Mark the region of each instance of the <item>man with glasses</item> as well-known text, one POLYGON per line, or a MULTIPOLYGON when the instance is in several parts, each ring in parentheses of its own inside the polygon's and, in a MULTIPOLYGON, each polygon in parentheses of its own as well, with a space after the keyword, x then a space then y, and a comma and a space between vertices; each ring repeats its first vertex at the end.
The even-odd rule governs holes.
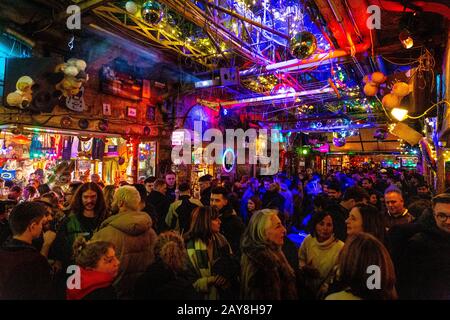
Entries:
POLYGON ((431 299, 450 300, 450 193, 443 193, 433 198, 432 203, 432 213, 423 214, 418 223, 422 226, 420 231, 410 238, 400 258, 398 269, 398 288, 400 299, 431 299))

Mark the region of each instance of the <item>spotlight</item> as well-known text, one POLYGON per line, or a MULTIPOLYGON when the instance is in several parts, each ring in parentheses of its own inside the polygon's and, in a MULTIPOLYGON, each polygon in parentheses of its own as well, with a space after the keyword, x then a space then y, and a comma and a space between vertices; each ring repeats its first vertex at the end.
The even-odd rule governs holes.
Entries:
POLYGON ((399 39, 402 44, 404 48, 408 49, 412 48, 414 44, 412 36, 410 32, 406 29, 404 29, 399 35, 399 39))
POLYGON ((393 108, 391 112, 391 114, 396 120, 401 121, 405 120, 407 118, 408 114, 408 110, 401 108, 393 108))

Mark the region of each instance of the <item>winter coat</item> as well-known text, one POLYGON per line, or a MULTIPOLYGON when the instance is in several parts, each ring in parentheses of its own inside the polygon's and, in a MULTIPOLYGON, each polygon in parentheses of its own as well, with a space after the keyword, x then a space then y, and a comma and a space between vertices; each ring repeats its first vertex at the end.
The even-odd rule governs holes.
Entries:
POLYGON ((188 278, 186 273, 175 274, 175 272, 166 265, 161 259, 157 259, 145 272, 136 282, 135 295, 135 299, 152 300, 200 300, 201 296, 195 291, 192 282, 188 278))
POLYGON ((165 221, 171 203, 167 196, 157 191, 153 190, 148 197, 148 202, 154 207, 155 211, 155 216, 151 218, 156 218, 156 221, 153 221, 153 225, 155 230, 158 234, 163 231, 167 228, 165 221))
POLYGON ((115 247, 116 254, 120 262, 120 268, 119 273, 114 283, 117 293, 119 299, 132 299, 136 279, 144 273, 147 268, 154 260, 154 245, 156 241, 156 234, 152 227, 152 222, 147 213, 124 210, 114 215, 105 220, 100 227, 99 231, 95 233, 92 239, 94 241, 107 241, 113 243, 115 247))
POLYGON ((395 216, 390 215, 388 211, 386 213, 385 218, 387 229, 389 229, 394 226, 396 225, 410 223, 414 221, 414 217, 409 213, 407 209, 406 208, 404 213, 398 216, 393 217, 395 216))
POLYGON ((265 248, 247 249, 243 249, 241 260, 241 299, 246 300, 293 300, 297 299, 296 281, 294 271, 290 266, 280 248, 276 248, 264 247, 265 248))
POLYGON ((200 201, 189 196, 180 196, 180 200, 176 201, 170 205, 168 213, 165 219, 165 223, 169 228, 180 232, 181 233, 188 231, 190 226, 192 214, 196 207, 203 207, 203 205, 200 201))
POLYGON ((277 209, 280 213, 284 213, 285 199, 282 195, 277 192, 269 191, 267 191, 264 195, 262 200, 263 204, 263 208, 269 208, 269 209, 273 208, 277 209))
POLYGON ((100 272, 93 270, 87 270, 80 267, 80 288, 67 288, 67 300, 113 300, 117 298, 113 287, 112 286, 113 279, 112 275, 104 272, 100 272))
POLYGON ((245 228, 245 226, 241 218, 237 214, 230 206, 226 206, 220 210, 220 214, 221 224, 220 233, 225 236, 231 247, 233 254, 239 256, 240 246, 240 240, 245 228))
POLYGON ((15 300, 36 300, 53 298, 50 296, 51 290, 50 268, 46 258, 39 253, 32 245, 15 239, 11 239, 6 242, 0 250, 0 300, 10 299, 15 300))
POLYGON ((201 192, 201 198, 200 200, 204 206, 210 206, 210 202, 211 192, 212 188, 210 187, 207 188, 201 192))
POLYGON ((404 248, 403 252, 399 258, 398 271, 397 287, 400 299, 419 299, 450 300, 450 234, 438 229, 434 217, 431 213, 425 215, 421 222, 423 230, 412 236, 404 248))

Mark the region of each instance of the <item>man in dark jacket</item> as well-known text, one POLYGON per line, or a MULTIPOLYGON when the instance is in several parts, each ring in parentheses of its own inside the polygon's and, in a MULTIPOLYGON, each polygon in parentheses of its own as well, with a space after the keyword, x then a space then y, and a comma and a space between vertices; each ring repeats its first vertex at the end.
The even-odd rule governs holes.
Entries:
POLYGON ((50 289, 51 285, 50 268, 45 257, 40 254, 32 245, 32 240, 38 238, 42 232, 42 226, 45 222, 46 209, 43 204, 32 202, 26 202, 16 206, 12 211, 9 221, 13 235, 13 238, 7 241, 0 250, 0 259, 1 263, 0 274, 0 300, 5 299, 33 299, 45 299, 50 298, 50 289))
POLYGON ((239 254, 241 236, 242 236, 245 227, 243 222, 229 203, 226 189, 222 187, 217 187, 212 189, 211 194, 211 206, 219 210, 221 222, 221 227, 220 231, 225 237, 230 244, 232 250, 235 255, 239 254))
POLYGON ((165 174, 165 180, 167 188, 165 193, 167 198, 169 199, 170 203, 173 203, 176 199, 176 174, 173 172, 170 171, 165 174))
POLYGON ((422 231, 417 233, 410 238, 400 257, 398 265, 398 282, 397 286, 400 299, 417 299, 450 300, 450 294, 450 194, 444 193, 433 198, 433 210, 432 214, 424 214, 419 221, 422 225, 422 231))
POLYGON ((210 204, 211 190, 211 175, 207 174, 199 178, 198 183, 199 181, 200 195, 200 200, 204 206, 209 206, 210 204))
POLYGON ((163 231, 167 228, 165 222, 166 217, 171 203, 169 199, 167 198, 166 193, 167 189, 167 185, 165 181, 161 179, 157 179, 154 183, 153 189, 148 198, 148 202, 155 208, 155 213, 152 217, 155 230, 158 234, 163 231))

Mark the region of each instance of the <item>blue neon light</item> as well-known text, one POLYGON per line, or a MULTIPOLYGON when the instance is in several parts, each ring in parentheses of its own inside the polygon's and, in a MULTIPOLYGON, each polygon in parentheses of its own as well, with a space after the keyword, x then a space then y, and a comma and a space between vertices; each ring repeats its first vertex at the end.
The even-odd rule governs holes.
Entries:
POLYGON ((224 152, 222 158, 222 166, 223 168, 226 173, 230 173, 234 168, 235 164, 235 160, 236 158, 234 150, 230 148, 227 148, 224 152), (233 157, 232 164, 230 168, 227 168, 226 157, 226 155, 230 152, 233 157))

